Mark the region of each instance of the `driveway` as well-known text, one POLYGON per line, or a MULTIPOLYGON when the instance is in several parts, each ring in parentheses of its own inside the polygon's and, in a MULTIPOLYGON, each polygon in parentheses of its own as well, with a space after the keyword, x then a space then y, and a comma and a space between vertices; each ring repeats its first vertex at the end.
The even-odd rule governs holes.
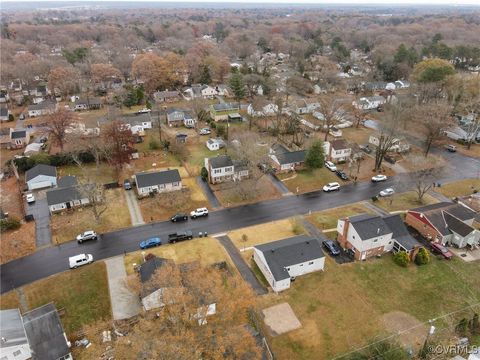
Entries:
POLYGON ((128 319, 139 314, 141 310, 141 306, 138 294, 133 293, 127 288, 126 283, 127 276, 125 268, 123 256, 118 256, 104 261, 107 268, 109 291, 111 303, 113 319, 116 320, 128 319))
POLYGON ((36 247, 39 248, 52 245, 52 238, 50 226, 50 213, 49 211, 45 193, 44 191, 41 191, 34 193, 36 199, 35 203, 31 204, 26 203, 26 215, 33 215, 35 221, 36 233, 36 247))
POLYGON ((219 201, 210 187, 207 182, 203 181, 203 180, 200 176, 196 176, 196 180, 198 184, 207 198, 208 202, 209 202, 213 209, 218 209, 222 207, 219 201))
POLYGON ((132 189, 133 190, 129 190, 125 191, 126 200, 130 215, 131 219, 132 226, 136 226, 145 224, 145 223, 143 219, 141 211, 139 207, 137 198, 136 197, 135 191, 132 189))
POLYGON ((284 196, 288 195, 292 195, 292 193, 290 191, 282 181, 278 179, 278 177, 274 174, 268 173, 267 175, 274 185, 281 193, 284 196))

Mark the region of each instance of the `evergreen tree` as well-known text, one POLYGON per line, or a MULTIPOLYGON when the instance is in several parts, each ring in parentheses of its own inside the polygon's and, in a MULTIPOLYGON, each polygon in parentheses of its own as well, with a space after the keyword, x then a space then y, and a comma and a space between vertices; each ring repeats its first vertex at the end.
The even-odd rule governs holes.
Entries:
POLYGON ((212 81, 209 67, 207 66, 209 65, 203 65, 202 70, 199 81, 200 81, 201 84, 207 84, 207 85, 211 84, 212 81))
POLYGON ((311 169, 315 169, 323 167, 324 161, 324 153, 323 142, 319 140, 313 143, 309 149, 306 155, 305 162, 306 166, 311 169))
POLYGON ((229 81, 230 88, 231 88, 236 100, 238 101, 243 98, 245 97, 245 87, 243 81, 243 75, 237 72, 232 74, 229 81))

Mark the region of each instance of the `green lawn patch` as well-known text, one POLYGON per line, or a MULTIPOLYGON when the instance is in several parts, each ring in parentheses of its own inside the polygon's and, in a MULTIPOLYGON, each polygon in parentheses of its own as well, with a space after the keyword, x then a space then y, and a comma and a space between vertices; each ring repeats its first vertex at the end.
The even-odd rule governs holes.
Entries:
POLYGON ((344 183, 334 173, 329 170, 325 168, 310 170, 305 170, 299 171, 295 173, 286 173, 277 175, 280 180, 284 180, 283 182, 292 193, 297 193, 297 188, 299 193, 303 193, 321 189, 325 184, 332 182, 339 182, 340 184, 344 183))
POLYGON ((315 212, 305 217, 317 227, 317 228, 322 230, 327 229, 336 228, 338 219, 356 215, 364 213, 373 213, 373 211, 367 208, 360 203, 354 203, 349 205, 326 210, 325 211, 315 212))

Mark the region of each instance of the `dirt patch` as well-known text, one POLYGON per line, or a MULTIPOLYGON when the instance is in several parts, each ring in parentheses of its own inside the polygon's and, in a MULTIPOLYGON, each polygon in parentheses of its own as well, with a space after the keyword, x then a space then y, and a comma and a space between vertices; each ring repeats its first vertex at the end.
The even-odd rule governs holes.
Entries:
POLYGON ((225 182, 220 184, 212 185, 211 187, 222 206, 229 207, 272 199, 281 197, 281 195, 277 189, 269 179, 265 175, 257 181, 253 179, 245 179, 240 182, 225 182))
POLYGON ((2 210, 6 213, 8 212, 10 216, 14 216, 20 219, 23 218, 23 212, 22 203, 23 199, 21 197, 19 190, 19 186, 20 186, 17 182, 16 178, 12 176, 6 180, 1 182, 0 191, 0 206, 2 210))
POLYGON ((35 235, 35 224, 34 221, 22 224, 20 228, 16 230, 6 232, 1 234, 0 245, 0 263, 5 263, 10 261, 30 254, 34 252, 36 248, 35 235))
POLYGON ((394 311, 383 315, 382 320, 386 330, 391 333, 399 334, 398 340, 404 347, 418 349, 423 345, 429 327, 423 324, 413 316, 407 313, 399 311, 394 311))
POLYGON ((302 326, 292 309, 288 303, 282 303, 262 310, 262 314, 264 318, 265 325, 269 330, 272 336, 277 336, 291 331, 299 328, 302 326))

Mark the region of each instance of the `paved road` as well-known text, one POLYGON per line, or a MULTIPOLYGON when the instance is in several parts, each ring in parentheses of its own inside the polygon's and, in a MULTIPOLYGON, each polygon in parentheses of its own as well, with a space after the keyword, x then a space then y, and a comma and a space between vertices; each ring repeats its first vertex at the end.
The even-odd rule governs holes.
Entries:
POLYGON ((50 246, 52 238, 50 226, 50 215, 47 202, 45 195, 40 192, 35 193, 36 199, 35 203, 31 204, 26 204, 26 213, 34 216, 36 232, 36 247, 41 248, 46 246, 50 246))
MULTIPOLYGON (((1 293, 68 269, 68 257, 80 253, 91 253, 97 261, 127 252, 138 250, 138 245, 141 240, 154 236, 167 237, 168 233, 183 229, 189 229, 196 233, 203 231, 213 234, 308 213, 310 211, 318 211, 351 203, 367 200, 384 188, 394 187, 398 193, 411 189, 413 185, 412 175, 408 174, 401 174, 382 183, 375 183, 365 182, 343 186, 339 192, 331 193, 325 193, 317 191, 296 196, 289 196, 267 201, 211 212, 207 218, 198 219, 179 224, 174 224, 168 221, 138 226, 102 235, 100 241, 85 243, 80 245, 73 241, 61 245, 40 250, 26 257, 9 262, 0 266, 1 280, 1 293)), ((440 180, 441 183, 463 178, 478 177, 480 169, 480 160, 463 156, 457 153, 445 154, 449 161, 447 176, 440 180)))

